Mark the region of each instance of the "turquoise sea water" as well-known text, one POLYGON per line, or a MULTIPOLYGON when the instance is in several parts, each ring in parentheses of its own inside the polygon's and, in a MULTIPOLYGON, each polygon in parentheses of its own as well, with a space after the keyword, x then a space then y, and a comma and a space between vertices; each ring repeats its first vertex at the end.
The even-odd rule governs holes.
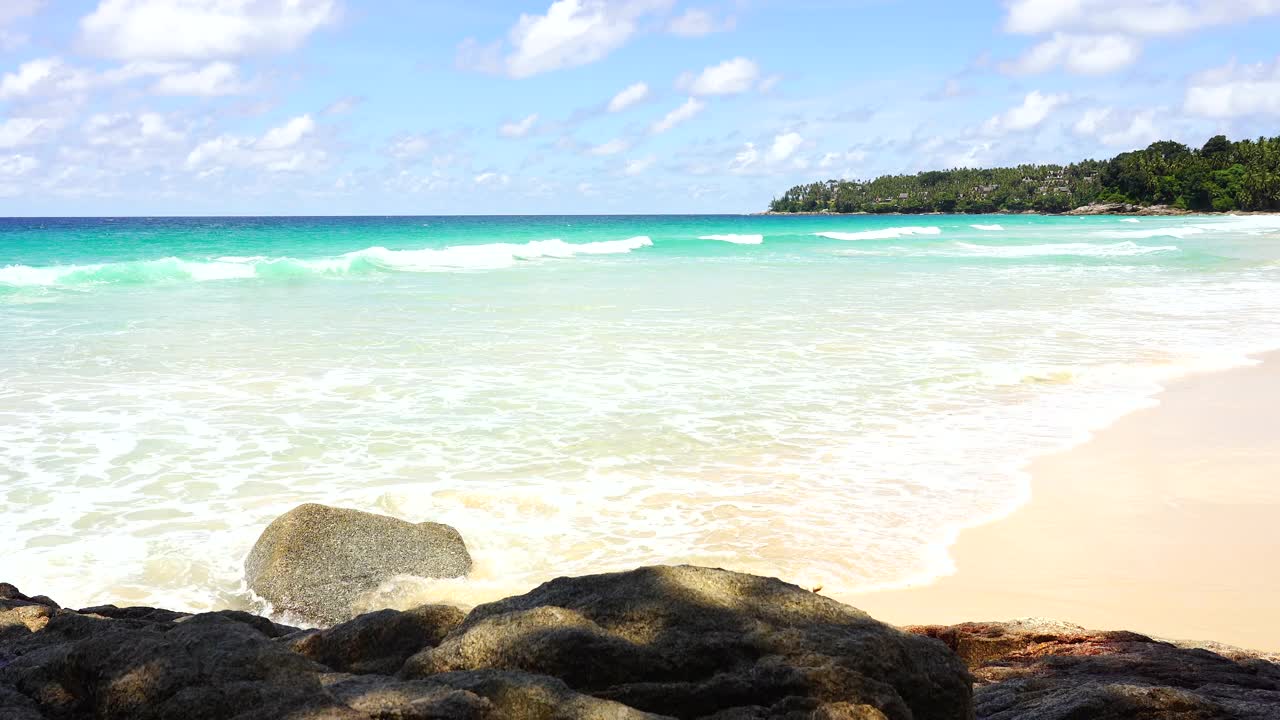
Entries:
POLYGON ((959 529, 1005 513, 1026 499, 1026 459, 1070 444, 1146 402, 1169 377, 1244 362, 1249 353, 1280 346, 1280 217, 1161 217, 570 217, 0 220, 0 526, 6 531, 0 578, 71 604, 138 602, 194 609, 253 606, 240 580, 242 560, 266 522, 301 502, 317 501, 455 525, 474 551, 477 570, 467 581, 399 580, 368 602, 406 605, 437 598, 472 602, 520 592, 549 577, 681 560, 812 582, 838 598, 869 587, 924 581, 950 570, 945 548, 959 529))

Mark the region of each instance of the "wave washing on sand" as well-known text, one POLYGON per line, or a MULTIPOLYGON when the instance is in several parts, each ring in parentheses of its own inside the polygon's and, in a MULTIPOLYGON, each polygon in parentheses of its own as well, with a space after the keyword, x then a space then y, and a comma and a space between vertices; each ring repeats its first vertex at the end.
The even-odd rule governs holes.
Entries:
POLYGON ((183 260, 175 257, 154 260, 99 264, 38 267, 16 265, 0 268, 0 284, 15 287, 76 286, 99 284, 141 284, 188 281, 200 282, 256 278, 284 278, 311 275, 333 275, 384 272, 438 272, 503 269, 524 261, 548 258, 562 259, 585 255, 624 254, 653 244, 648 236, 639 236, 626 239, 574 244, 557 239, 534 241, 522 244, 502 243, 451 246, 439 249, 391 250, 384 247, 371 247, 334 257, 313 259, 257 256, 224 256, 208 261, 183 260))
POLYGON ((894 239, 909 236, 923 235, 928 236, 941 234, 942 230, 938 227, 904 226, 906 227, 893 227, 884 229, 858 232, 836 232, 832 231, 815 233, 816 236, 829 239, 850 241, 884 239, 894 239))
MULTIPOLYGON (((305 501, 448 523, 461 531, 477 565, 466 580, 396 580, 378 592, 399 607, 435 600, 474 603, 523 592, 548 578, 678 561, 721 566, 825 586, 829 595, 930 580, 949 571, 948 546, 962 527, 1007 513, 1026 498, 1025 461, 1072 443, 1150 400, 1165 379, 1196 370, 1239 364, 1280 337, 1280 266, 1260 220, 1190 220, 1229 229, 1176 242, 1099 241, 1088 233, 1117 225, 1113 219, 1006 219, 998 237, 966 229, 969 219, 937 219, 943 237, 846 245, 812 238, 823 227, 866 228, 866 220, 609 219, 570 246, 630 251, 626 246, 587 244, 586 239, 652 233, 657 246, 614 262, 544 263, 545 272, 405 274, 391 282, 223 283, 200 291, 97 292, 93 302, 6 303, 0 330, 0 424, 0 519, 20 517, 4 567, 63 601, 87 606, 103 600, 187 608, 250 607, 242 581, 244 557, 267 522, 305 501), (739 253, 692 239, 715 230, 787 238, 739 253), (834 249, 890 254, 885 262, 845 261, 834 249)), ((171 253, 256 269, 300 246, 246 241, 171 253)), ((394 245, 413 230, 352 224, 350 247, 394 245)), ((435 269, 440 258, 409 250, 373 260, 435 269)), ((496 220, 480 237, 521 237, 527 221, 496 220)), ((347 253, 330 244, 313 255, 360 264, 386 251, 347 253)), ((510 244, 525 255, 557 251, 557 245, 510 244)))
POLYGON ((712 235, 700 236, 699 239, 704 240, 709 240, 720 241, 737 244, 752 245, 757 245, 762 244, 764 240, 764 236, 759 234, 723 234, 719 235, 712 235))

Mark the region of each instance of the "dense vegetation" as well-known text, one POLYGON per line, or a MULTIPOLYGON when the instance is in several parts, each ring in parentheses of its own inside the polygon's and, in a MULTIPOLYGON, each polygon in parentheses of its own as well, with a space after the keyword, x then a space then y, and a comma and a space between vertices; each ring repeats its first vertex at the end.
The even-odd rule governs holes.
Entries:
POLYGON ((1121 154, 1106 161, 1087 160, 1069 165, 1025 165, 1009 168, 932 171, 911 175, 883 176, 871 181, 835 180, 796 186, 770 204, 773 212, 962 213, 1012 212, 1030 211, 1056 213, 1095 203, 1126 203, 1136 205, 1167 205, 1193 211, 1280 210, 1280 137, 1232 142, 1222 135, 1211 138, 1200 150, 1172 141, 1156 142, 1145 149, 1121 154))

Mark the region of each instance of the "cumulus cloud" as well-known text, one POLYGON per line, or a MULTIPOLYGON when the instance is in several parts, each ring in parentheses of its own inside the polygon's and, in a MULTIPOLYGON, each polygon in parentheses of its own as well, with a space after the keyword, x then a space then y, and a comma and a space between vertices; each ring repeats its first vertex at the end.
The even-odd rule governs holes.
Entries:
POLYGON ((62 121, 46 118, 20 117, 9 117, 0 123, 0 148, 7 149, 20 147, 39 143, 45 141, 62 126, 62 121))
POLYGON ((203 96, 210 97, 236 94, 246 91, 248 85, 240 80, 237 67, 233 64, 219 61, 210 63, 198 68, 177 70, 160 76, 151 89, 154 93, 164 95, 203 96))
POLYGON ((667 25, 667 31, 673 34, 686 37, 700 37, 717 32, 731 30, 735 23, 731 17, 719 22, 709 11, 696 8, 689 8, 683 13, 671 19, 667 25))
POLYGON ((781 162, 786 160, 791 157, 803 142, 803 138, 796 132, 789 132, 775 137, 768 154, 768 160, 772 162, 781 162))
POLYGON ((80 41, 86 49, 101 56, 124 60, 208 60, 290 50, 299 46, 317 29, 335 22, 339 16, 338 0, 101 0, 96 9, 80 20, 80 41))
POLYGON ((1157 116, 1163 109, 1151 108, 1133 112, 1120 111, 1113 108, 1091 108, 1084 113, 1072 127, 1073 132, 1081 136, 1094 138, 1107 145, 1122 148, 1143 147, 1161 138, 1163 134, 1156 121, 1157 116))
POLYGON ((612 113, 620 112, 641 102, 648 98, 650 94, 650 87, 645 82, 637 82, 624 89, 612 98, 608 104, 607 110, 612 113))
POLYGON ((1280 0, 1133 0, 1008 0, 1005 30, 1021 34, 1039 34, 1062 30, 1098 33, 1120 33, 1132 35, 1160 35, 1186 32, 1216 25, 1243 22, 1255 17, 1280 14, 1280 0))
POLYGON ((470 38, 459 45, 457 63, 460 67, 487 72, 501 72, 518 79, 560 69, 585 65, 601 59, 624 45, 639 31, 641 20, 650 14, 668 11, 674 0, 554 0, 544 14, 522 14, 508 34, 506 45, 500 40, 486 45, 470 38))
POLYGON ((509 184, 511 178, 507 175, 494 172, 484 172, 475 176, 473 179, 474 184, 482 186, 489 185, 494 185, 503 186, 509 184))
POLYGON ((1085 0, 1006 0, 1005 30, 1015 34, 1052 36, 1033 47, 1019 59, 1005 65, 1007 71, 1025 73, 1044 72, 1061 66, 1072 73, 1101 74, 1114 71, 1133 63, 1141 53, 1142 38, 1190 32, 1216 26, 1246 22, 1254 18, 1280 14, 1280 0, 1085 0))
POLYGON ((655 155, 651 154, 628 162, 624 168, 623 173, 628 176, 636 176, 644 173, 656 163, 657 159, 655 155))
POLYGON ((0 79, 0 100, 9 100, 40 95, 50 95, 74 92, 82 92, 91 86, 93 78, 89 72, 72 67, 56 56, 31 60, 19 65, 16 71, 5 73, 0 79))
POLYGON ((729 165, 729 171, 736 174, 757 173, 764 174, 778 171, 786 167, 803 167, 808 165, 802 158, 796 157, 796 153, 806 141, 798 132, 790 131, 775 135, 768 147, 763 150, 753 142, 747 142, 734 156, 729 165))
POLYGON ((35 14, 42 9, 45 4, 45 0, 6 0, 0 7, 0 50, 12 50, 25 44, 28 38, 25 34, 12 31, 8 27, 19 21, 35 14))
POLYGON ((1078 35, 1058 32, 1047 40, 1036 45, 1019 58, 1003 66, 1004 71, 1016 74, 1033 74, 1046 72, 1061 66, 1071 73, 1094 75, 1109 73, 1132 64, 1141 54, 1142 46, 1140 42, 1130 37, 1115 34, 1095 35, 1078 35))
POLYGON ((631 146, 626 140, 620 139, 615 139, 610 141, 591 147, 589 151, 592 155, 601 156, 608 156, 618 154, 624 152, 631 146))
POLYGON ((185 133, 172 125, 166 116, 153 112, 144 112, 136 114, 125 112, 123 113, 99 113, 91 116, 84 124, 83 129, 86 140, 90 146, 109 146, 127 148, 162 145, 170 145, 182 142, 185 138, 185 133))
POLYGON ((407 161, 420 157, 430 150, 434 144, 434 139, 426 135, 418 134, 406 134, 393 137, 387 147, 387 153, 396 160, 407 161))
POLYGON ((499 128, 499 134, 508 138, 519 138, 527 136, 532 130, 538 121, 538 114, 534 113, 520 120, 504 123, 499 128))
POLYGON ((1192 77, 1187 88, 1184 105, 1186 111, 1192 114, 1211 118, 1224 119, 1254 115, 1267 115, 1280 116, 1280 56, 1273 63, 1239 64, 1232 62, 1227 65, 1200 73, 1192 77))
POLYGON ((656 134, 664 133, 689 120, 704 110, 706 103, 696 98, 688 98, 683 104, 671 111, 651 126, 651 133, 656 134))
POLYGON ((184 63, 147 61, 133 62, 99 71, 75 67, 56 57, 33 59, 21 64, 16 71, 5 73, 0 79, 0 100, 39 98, 75 95, 154 77, 150 91, 160 95, 211 96, 229 95, 247 91, 250 86, 239 78, 237 67, 233 64, 219 61, 200 66, 184 63))
POLYGON ((1009 132, 1019 132, 1032 129, 1043 123, 1055 109, 1068 102, 1069 98, 1066 94, 1043 94, 1038 91, 1033 91, 1026 96, 1021 104, 991 118, 983 125, 983 130, 990 134, 1001 134, 1009 132))
POLYGON ((203 175, 214 174, 230 167, 254 168, 274 172, 294 172, 306 170, 322 164, 326 158, 326 152, 317 148, 309 147, 307 141, 315 133, 316 125, 312 117, 308 114, 292 118, 282 125, 269 130, 259 138, 236 136, 225 134, 199 144, 186 157, 186 167, 203 175))
POLYGON ((6 156, 0 156, 0 177, 7 179, 12 179, 26 174, 37 168, 40 164, 36 158, 19 154, 14 154, 6 156))
POLYGON ((691 94, 698 96, 739 94, 751 90, 759 77, 760 72, 756 63, 744 57, 736 57, 713 66, 709 66, 696 76, 691 73, 686 73, 679 78, 677 85, 691 94))

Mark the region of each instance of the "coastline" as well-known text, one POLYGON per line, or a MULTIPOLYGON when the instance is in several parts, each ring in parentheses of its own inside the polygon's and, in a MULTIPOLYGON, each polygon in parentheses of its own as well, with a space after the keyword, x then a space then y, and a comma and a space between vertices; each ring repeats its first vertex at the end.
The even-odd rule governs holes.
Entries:
POLYGON ((1280 512, 1280 424, 1271 422, 1273 398, 1280 397, 1280 352, 1257 356, 1261 364, 1185 377, 1170 383, 1156 398, 1158 405, 1131 413, 1075 448, 1036 459, 1027 467, 1032 479, 1031 501, 1003 519, 962 532, 950 550, 957 572, 924 586, 856 594, 842 599, 884 620, 898 624, 1002 620, 1028 616, 1049 617, 1093 628, 1123 628, 1162 637, 1212 639, 1244 647, 1280 650, 1280 573, 1272 570, 1280 545, 1273 523, 1280 512))

